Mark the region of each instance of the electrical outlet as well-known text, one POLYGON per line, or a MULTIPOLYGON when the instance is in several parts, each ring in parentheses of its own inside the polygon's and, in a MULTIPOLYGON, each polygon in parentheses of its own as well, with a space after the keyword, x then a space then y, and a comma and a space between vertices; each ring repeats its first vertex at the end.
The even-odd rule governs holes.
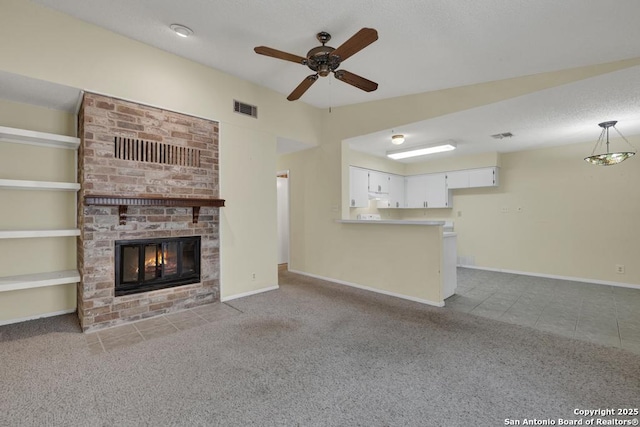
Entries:
POLYGON ((462 217, 462 211, 457 211, 457 217, 462 217))
POLYGON ((623 265, 617 265, 615 266, 616 270, 616 273, 619 274, 625 274, 625 266, 623 265))
POLYGON ((255 281, 256 279, 256 273, 252 273, 252 281, 255 281))

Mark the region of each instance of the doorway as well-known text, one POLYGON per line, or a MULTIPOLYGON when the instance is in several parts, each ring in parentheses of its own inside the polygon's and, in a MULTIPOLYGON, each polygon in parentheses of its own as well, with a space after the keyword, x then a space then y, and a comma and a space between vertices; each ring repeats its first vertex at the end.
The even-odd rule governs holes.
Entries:
POLYGON ((279 269, 287 270, 289 261, 289 237, 290 233, 289 210, 289 170, 285 171, 279 171, 277 174, 277 218, 278 250, 278 265, 279 269))

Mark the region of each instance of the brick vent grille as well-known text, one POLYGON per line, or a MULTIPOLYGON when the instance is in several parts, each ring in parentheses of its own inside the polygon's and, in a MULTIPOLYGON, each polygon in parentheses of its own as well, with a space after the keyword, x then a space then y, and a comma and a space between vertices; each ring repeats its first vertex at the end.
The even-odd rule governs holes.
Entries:
POLYGON ((154 141, 149 141, 131 138, 127 138, 116 136, 114 139, 114 151, 115 158, 126 160, 192 167, 200 167, 200 149, 177 146, 154 141))

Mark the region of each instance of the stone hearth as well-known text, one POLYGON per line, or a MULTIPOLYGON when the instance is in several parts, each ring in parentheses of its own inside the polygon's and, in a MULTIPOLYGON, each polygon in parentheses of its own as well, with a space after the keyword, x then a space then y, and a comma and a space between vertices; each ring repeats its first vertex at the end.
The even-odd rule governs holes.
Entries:
POLYGON ((82 280, 78 287, 78 313, 83 331, 91 331, 217 301, 219 297, 219 206, 190 204, 190 200, 210 201, 218 198, 218 123, 211 121, 91 93, 85 93, 79 117, 81 144, 79 151, 79 181, 81 185, 78 207, 78 224, 82 234, 78 239, 78 266, 82 280), (188 236, 201 236, 201 282, 124 296, 115 297, 115 241, 188 236), (114 205, 86 204, 85 200, 97 200, 96 196, 107 196, 121 200, 128 198, 152 200, 152 205, 114 205), (172 202, 164 207, 158 199, 172 202))

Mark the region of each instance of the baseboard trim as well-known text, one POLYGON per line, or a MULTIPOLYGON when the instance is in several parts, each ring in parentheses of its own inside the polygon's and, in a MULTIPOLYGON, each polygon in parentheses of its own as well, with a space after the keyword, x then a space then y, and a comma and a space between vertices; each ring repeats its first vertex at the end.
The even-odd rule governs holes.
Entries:
POLYGON ((232 300, 245 297, 254 295, 270 291, 279 289, 279 285, 274 285, 276 286, 273 286, 256 290, 233 295, 231 296, 221 298, 221 302, 231 301, 232 300))
POLYGON ((351 282, 326 277, 310 273, 290 269, 289 272, 298 274, 347 286, 398 298, 433 306, 440 307, 444 307, 444 302, 439 302, 441 303, 409 296, 375 288, 351 282))
POLYGON ((636 289, 640 289, 640 285, 630 284, 619 282, 608 281, 575 277, 538 273, 527 272, 515 270, 503 269, 477 266, 473 265, 463 265, 461 264, 457 266, 459 267, 480 270, 506 273, 537 277, 547 278, 561 280, 572 281, 619 287, 636 289))
POLYGON ((0 326, 17 323, 33 320, 61 315, 66 314, 74 313, 78 310, 75 308, 70 309, 47 313, 34 315, 21 318, 12 319, 0 320, 0 326))

